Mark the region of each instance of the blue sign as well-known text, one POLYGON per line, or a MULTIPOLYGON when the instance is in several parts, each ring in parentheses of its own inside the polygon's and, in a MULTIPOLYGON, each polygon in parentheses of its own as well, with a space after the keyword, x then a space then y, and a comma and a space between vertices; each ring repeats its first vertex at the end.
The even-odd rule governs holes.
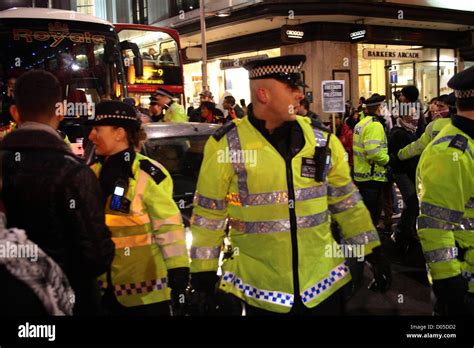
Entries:
POLYGON ((398 82, 398 74, 397 70, 391 70, 389 73, 390 84, 397 84, 398 82))

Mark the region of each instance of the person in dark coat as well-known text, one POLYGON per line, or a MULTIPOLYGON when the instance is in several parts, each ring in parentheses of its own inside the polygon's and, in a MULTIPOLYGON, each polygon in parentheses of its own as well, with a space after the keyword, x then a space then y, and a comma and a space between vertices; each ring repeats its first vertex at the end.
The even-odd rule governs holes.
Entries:
POLYGON ((15 85, 16 105, 11 107, 12 115, 19 128, 5 137, 0 145, 0 155, 2 159, 3 183, 2 196, 7 214, 8 227, 16 227, 28 231, 28 237, 59 265, 69 280, 75 295, 71 300, 75 303, 74 310, 75 315, 85 314, 92 315, 101 313, 100 292, 96 278, 109 269, 114 256, 114 246, 110 232, 106 226, 101 190, 97 179, 91 169, 75 156, 56 130, 61 119, 58 115, 62 109, 56 109, 61 103, 62 94, 60 82, 50 73, 42 70, 34 70, 21 75, 15 85))
POLYGON ((202 122, 201 107, 203 102, 214 102, 213 99, 213 94, 208 90, 204 90, 199 94, 200 98, 200 106, 192 111, 189 116, 189 122, 202 122))
POLYGON ((388 139, 388 151, 393 161, 391 161, 392 175, 402 195, 405 206, 395 231, 392 235, 392 239, 397 245, 401 251, 405 251, 410 246, 419 243, 417 238, 416 229, 416 220, 419 214, 418 201, 416 191, 416 169, 419 160, 419 156, 403 161, 398 160, 397 154, 400 149, 417 140, 417 128, 418 120, 409 115, 397 118, 397 125, 391 129, 388 139))

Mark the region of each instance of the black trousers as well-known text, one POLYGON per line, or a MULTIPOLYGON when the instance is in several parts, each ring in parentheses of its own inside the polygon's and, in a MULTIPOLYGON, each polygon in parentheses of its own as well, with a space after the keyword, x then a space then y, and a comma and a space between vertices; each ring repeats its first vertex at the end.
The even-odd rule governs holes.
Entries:
POLYGON ((309 316, 336 316, 345 314, 345 300, 347 288, 352 283, 348 283, 332 295, 314 308, 308 308, 300 301, 296 302, 289 313, 285 314, 273 312, 245 304, 246 312, 246 316, 282 316, 286 315, 309 316))
POLYGON ((395 181, 401 193, 406 206, 403 211, 395 232, 396 239, 402 243, 408 243, 417 239, 416 225, 416 221, 419 214, 419 204, 416 192, 416 186, 414 181, 406 174, 394 174, 395 181))
POLYGON ((385 183, 383 182, 374 181, 358 182, 356 180, 356 184, 362 197, 364 203, 370 213, 374 226, 377 227, 381 214, 383 207, 381 203, 381 199, 385 183))

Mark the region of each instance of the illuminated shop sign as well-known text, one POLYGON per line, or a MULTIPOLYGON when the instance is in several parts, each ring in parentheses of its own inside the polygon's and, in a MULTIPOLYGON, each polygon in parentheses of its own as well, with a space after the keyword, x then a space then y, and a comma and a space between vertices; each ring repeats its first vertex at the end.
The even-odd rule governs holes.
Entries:
POLYGON ((418 61, 423 59, 423 50, 408 50, 386 49, 378 49, 367 48, 363 49, 363 59, 371 59, 394 60, 418 61))

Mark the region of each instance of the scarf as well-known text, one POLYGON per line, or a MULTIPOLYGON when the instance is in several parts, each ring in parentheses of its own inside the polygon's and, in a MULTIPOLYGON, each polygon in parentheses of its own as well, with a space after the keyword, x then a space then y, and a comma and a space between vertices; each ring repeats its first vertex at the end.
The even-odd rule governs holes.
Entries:
POLYGON ((417 127, 417 121, 412 119, 411 117, 399 117, 397 120, 397 124, 398 126, 403 128, 407 131, 411 133, 416 133, 417 127))
POLYGON ((10 274, 27 285, 42 303, 46 310, 51 315, 73 315, 74 302, 70 300, 74 298, 74 293, 67 278, 57 263, 42 250, 39 246, 28 239, 24 230, 14 228, 8 229, 5 228, 5 217, 3 213, 0 213, 0 250, 6 251, 7 257, 0 257, 0 265, 3 265, 10 274), (21 250, 24 250, 25 255, 21 255, 21 250))

